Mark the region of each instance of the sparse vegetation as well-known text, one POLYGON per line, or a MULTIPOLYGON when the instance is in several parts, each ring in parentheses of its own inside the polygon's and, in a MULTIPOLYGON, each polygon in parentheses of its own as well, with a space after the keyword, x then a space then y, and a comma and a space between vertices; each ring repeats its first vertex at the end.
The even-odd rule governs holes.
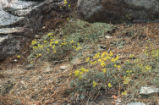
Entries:
POLYGON ((129 58, 130 60, 125 61, 122 65, 119 56, 114 56, 112 52, 109 53, 105 52, 94 54, 96 55, 91 58, 86 58, 87 63, 88 61, 87 69, 83 67, 73 72, 74 78, 71 83, 71 87, 74 89, 73 93, 77 99, 91 98, 95 98, 98 94, 106 93, 110 94, 110 90, 116 90, 116 94, 126 97, 132 98, 139 97, 139 91, 138 91, 141 86, 144 86, 150 84, 154 86, 157 86, 158 77, 157 75, 159 74, 158 67, 159 62, 156 60, 159 58, 158 54, 158 50, 151 50, 149 57, 147 54, 147 58, 143 59, 133 59, 134 55, 130 55, 129 58), (77 92, 79 94, 74 94, 77 92), (153 58, 155 55, 155 59, 153 58), (152 79, 153 76, 153 81, 152 79))
MULTIPOLYGON (((143 86, 154 86, 159 88, 159 62, 158 31, 157 34, 150 35, 155 32, 154 28, 149 31, 149 25, 138 25, 134 24, 122 25, 115 25, 103 23, 89 23, 70 16, 65 22, 55 29, 51 30, 40 37, 32 40, 29 47, 30 47, 29 56, 17 54, 12 60, 10 71, 6 69, 2 73, 0 69, 0 79, 2 79, 0 86, 0 104, 14 104, 19 103, 23 105, 33 105, 46 105, 56 103, 60 105, 67 104, 84 105, 97 100, 99 96, 111 96, 111 98, 114 102, 119 99, 124 103, 136 100, 141 100, 147 102, 152 102, 156 104, 156 100, 146 96, 146 98, 139 94, 139 89, 143 86), (28 63, 36 67, 31 70, 18 70, 19 63, 19 62, 26 57, 28 63), (7 84, 3 83, 3 80, 7 81, 7 84), (8 95, 4 96, 4 94, 10 94, 10 99, 8 95), (18 65, 15 68, 13 64, 18 65), (77 61, 73 59, 77 57, 77 61), (13 78, 13 81, 8 81, 13 78), (97 48, 99 44, 100 49, 97 48), (12 69, 17 68, 12 71, 12 69)), ((68 0, 64 0, 62 5, 67 8, 71 8, 70 1, 68 0)), ((129 15, 125 17, 131 20, 129 15)), ((159 99, 158 93, 155 97, 159 99)), ((116 103, 110 102, 113 105, 116 103)), ((158 24, 156 26, 158 30, 158 24)), ((35 1, 39 0, 32 0, 35 1)))
POLYGON ((33 50, 32 51, 32 52, 28 58, 29 62, 32 63, 33 63, 39 59, 40 61, 43 60, 47 60, 51 61, 56 60, 63 60, 66 55, 71 54, 71 51, 78 51, 83 48, 81 47, 85 44, 96 42, 97 42, 99 38, 104 37, 105 34, 109 31, 113 30, 115 28, 111 25, 102 23, 98 23, 90 24, 86 22, 79 20, 68 20, 68 23, 63 27, 65 28, 60 29, 60 33, 52 32, 51 32, 46 35, 45 35, 40 39, 34 39, 32 42, 31 46, 33 50), (99 31, 97 30, 102 29, 99 31))
MULTIPOLYGON (((120 55, 115 54, 111 51, 98 51, 94 54, 90 54, 90 52, 88 56, 85 56, 83 62, 85 66, 80 66, 73 70, 68 76, 71 77, 70 84, 71 94, 71 98, 72 102, 77 103, 82 100, 87 100, 88 98, 93 100, 98 96, 103 94, 114 94, 117 96, 125 97, 129 101, 135 98, 140 97, 139 90, 140 87, 150 84, 157 87, 158 81, 158 63, 159 53, 158 49, 149 51, 148 48, 144 52, 137 56, 131 53, 126 60, 121 60, 120 55)), ((83 47, 87 44, 94 43, 98 43, 99 40, 105 36, 109 32, 115 28, 114 26, 107 24, 101 23, 97 23, 91 24, 80 20, 68 19, 68 23, 63 28, 59 28, 60 32, 55 31, 56 35, 52 33, 45 35, 40 39, 32 41, 32 45, 33 51, 30 56, 29 60, 37 59, 41 60, 48 59, 51 61, 64 59, 64 56, 68 56, 67 52, 69 52, 69 56, 73 56, 70 52, 71 52, 75 55, 82 52, 83 47)), ((121 44, 117 42, 117 46, 121 44)), ((122 49, 123 47, 118 48, 122 49)))

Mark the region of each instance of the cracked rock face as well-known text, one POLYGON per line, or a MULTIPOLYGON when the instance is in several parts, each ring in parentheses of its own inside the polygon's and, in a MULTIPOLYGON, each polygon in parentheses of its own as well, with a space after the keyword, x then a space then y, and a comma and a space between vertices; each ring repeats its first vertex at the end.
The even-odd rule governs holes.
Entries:
POLYGON ((60 8, 60 3, 61 5, 63 1, 59 0, 45 0, 38 2, 36 1, 38 0, 32 0, 34 1, 29 0, 23 1, 25 0, 0 0, 0 60, 4 60, 7 57, 15 54, 22 49, 25 44, 26 43, 33 38, 36 32, 41 29, 41 28, 47 20, 51 19, 56 18, 57 14, 64 13, 65 10, 59 10, 60 8))
POLYGON ((0 60, 2 60, 11 55, 12 55, 16 54, 25 43, 28 39, 29 35, 33 34, 32 33, 32 32, 29 28, 25 28, 27 18, 25 17, 31 12, 31 8, 32 10, 34 4, 38 4, 35 2, 26 2, 18 0, 1 0, 0 3, 0 60), (25 12, 26 11, 28 12, 25 12))
POLYGON ((92 22, 96 22, 96 21, 117 23, 126 22, 142 22, 155 21, 159 19, 159 0, 78 0, 77 6, 79 15, 85 20, 92 22))

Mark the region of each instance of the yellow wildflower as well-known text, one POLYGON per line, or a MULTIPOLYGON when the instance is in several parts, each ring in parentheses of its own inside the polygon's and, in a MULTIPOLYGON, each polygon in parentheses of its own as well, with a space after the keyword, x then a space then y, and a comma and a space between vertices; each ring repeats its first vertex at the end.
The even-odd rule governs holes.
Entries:
POLYGON ((78 50, 82 49, 79 45, 76 49, 76 51, 80 51, 78 50))
POLYGON ((83 72, 88 72, 88 69, 82 67, 80 70, 83 72))
POLYGON ((80 75, 83 75, 83 72, 80 72, 80 75))
POLYGON ((98 61, 90 61, 90 64, 95 65, 97 62, 98 61))
POLYGON ((64 0, 64 4, 65 6, 69 3, 68 2, 67 0, 64 0))
POLYGON ((111 61, 114 62, 117 60, 114 58, 112 58, 111 61))
POLYGON ((17 55, 17 58, 20 59, 22 57, 19 55, 17 55))
POLYGON ((123 85, 124 84, 126 84, 124 85, 129 84, 130 80, 130 77, 124 77, 123 85))
POLYGON ((134 54, 130 54, 129 57, 132 58, 134 57, 134 54))
POLYGON ((122 67, 119 65, 116 67, 119 69, 122 67))
POLYGON ((102 67, 106 66, 105 62, 103 61, 102 60, 101 65, 102 67))
POLYGON ((98 51, 98 54, 97 52, 93 58, 96 59, 100 57, 100 53, 98 51))
POLYGON ((127 91, 125 91, 121 93, 121 95, 126 96, 127 95, 127 91))
POLYGON ((112 86, 112 84, 110 83, 108 83, 108 87, 111 88, 112 86))
POLYGON ((80 71, 78 70, 77 69, 74 73, 74 74, 76 77, 80 75, 80 71))
POLYGON ((60 42, 57 40, 53 43, 58 44, 60 42))
POLYGON ((69 3, 68 7, 70 8, 71 6, 69 3))
POLYGON ((118 70, 119 69, 122 67, 119 65, 114 64, 114 68, 115 66, 118 70))
POLYGON ((37 46, 33 46, 33 49, 37 49, 38 47, 37 46))
POLYGON ((53 43, 55 39, 51 38, 53 39, 49 39, 51 40, 49 41, 53 43))
POLYGON ((67 44, 67 43, 68 42, 64 42, 60 44, 63 46, 67 44))
POLYGON ((102 59, 98 59, 98 62, 102 62, 102 59))
POLYGON ((112 62, 116 62, 119 58, 119 56, 115 56, 117 57, 111 59, 112 62))
POLYGON ((46 35, 51 36, 53 35, 53 33, 49 33, 46 35))
POLYGON ((132 70, 127 70, 126 73, 132 73, 132 70))
POLYGON ((97 82, 93 81, 93 87, 96 87, 97 86, 97 82))
POLYGON ((115 65, 114 63, 114 67, 117 67, 116 63, 115 65))
POLYGON ((101 56, 102 58, 108 54, 107 52, 103 52, 101 56))
POLYGON ((37 41, 36 40, 32 40, 32 45, 38 44, 37 43, 37 41))
POLYGON ((57 46, 53 45, 52 48, 53 49, 57 46))
POLYGON ((40 44, 38 44, 38 48, 43 48, 44 46, 40 44))
POLYGON ((146 71, 149 71, 152 67, 148 65, 146 66, 145 67, 146 71))
POLYGON ((110 50, 109 55, 110 57, 114 55, 113 54, 110 50))
POLYGON ((87 57, 85 61, 88 62, 90 61, 90 57, 87 57))
POLYGON ((44 40, 44 43, 47 43, 47 40, 44 40))
POLYGON ((39 57, 43 55, 41 53, 37 55, 39 56, 39 57))
POLYGON ((107 69, 105 68, 101 70, 105 73, 107 72, 107 69))
POLYGON ((71 44, 75 42, 73 41, 72 39, 70 42, 71 44))
POLYGON ((109 59, 111 59, 110 56, 107 55, 107 56, 102 59, 105 61, 109 59))

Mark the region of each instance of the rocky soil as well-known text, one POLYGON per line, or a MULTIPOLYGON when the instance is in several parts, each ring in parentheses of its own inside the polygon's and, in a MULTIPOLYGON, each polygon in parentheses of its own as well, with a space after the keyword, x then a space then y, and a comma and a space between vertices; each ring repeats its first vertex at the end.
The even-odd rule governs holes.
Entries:
MULTIPOLYGON (((74 69, 83 65, 83 61, 82 57, 92 52, 102 51, 106 50, 110 50, 116 54, 120 54, 121 60, 129 60, 128 55, 133 54, 136 56, 140 56, 149 46, 150 50, 152 49, 159 49, 159 23, 138 23, 132 24, 126 23, 116 24, 112 26, 116 27, 112 30, 106 33, 104 38, 99 39, 97 43, 85 45, 86 50, 82 52, 83 55, 75 57, 75 59, 70 60, 66 59, 58 62, 59 63, 45 62, 39 63, 34 67, 29 67, 29 70, 26 66, 27 56, 30 51, 24 51, 23 47, 30 45, 31 38, 32 40, 34 35, 35 36, 43 35, 56 29, 56 31, 60 31, 61 28, 68 28, 61 24, 64 19, 64 24, 67 24, 67 20, 66 18, 69 12, 59 7, 63 2, 59 0, 58 2, 55 0, 45 0, 50 2, 43 2, 39 3, 35 2, 27 2, 22 1, 14 2, 12 6, 6 6, 0 9, 0 15, 2 15, 0 19, 0 59, 4 59, 9 55, 16 55, 11 57, 0 63, 0 105, 75 105, 71 102, 70 91, 70 87, 69 83, 71 78, 70 79, 70 74, 74 69), (22 56, 20 58, 16 58, 17 54, 22 56), (21 9, 21 2, 25 6, 21 9), (51 2, 56 2, 52 6, 51 2), (56 27, 60 22, 60 27, 56 27), (50 6, 50 10, 48 9, 48 5, 50 6), (21 54, 16 52, 21 51, 21 54), (27 42, 27 45, 23 44, 27 42), (36 23, 33 21, 37 21, 36 23), (22 47, 20 47, 22 43, 22 47)), ((88 100, 85 102, 80 102, 81 105, 159 105, 159 100, 158 93, 152 95, 151 98, 126 99, 118 98, 113 97, 113 95, 104 95, 99 97, 94 100, 88 100), (128 100, 134 100, 134 102, 129 103, 128 100)), ((90 27, 87 25, 84 27, 90 27)), ((69 18, 72 19, 71 15, 69 18)))
MULTIPOLYGON (((12 63, 7 64, 6 68, 1 68, 0 74, 4 76, 1 76, 0 83, 0 94, 4 96, 5 100, 1 100, 2 102, 1 103, 11 102, 12 104, 19 105, 25 104, 30 105, 34 104, 39 105, 62 105, 71 103, 68 99, 70 98, 66 96, 70 93, 65 93, 65 90, 67 90, 69 86, 68 83, 69 79, 70 81, 69 74, 73 69, 74 67, 82 64, 82 59, 78 58, 71 63, 71 61, 65 61, 55 65, 48 63, 41 64, 36 67, 29 70, 26 70, 23 65, 18 64, 10 64, 12 63)), ((99 47, 97 46, 98 48, 93 47, 87 50, 87 51, 91 51, 92 49, 97 50, 104 50, 103 48, 107 47, 112 50, 112 51, 121 55, 122 59, 128 59, 128 55, 131 54, 140 55, 149 44, 152 43, 154 48, 159 48, 158 44, 159 40, 158 33, 158 23, 153 23, 151 24, 135 24, 127 25, 123 24, 117 25, 115 30, 109 33, 109 35, 104 39, 100 39, 102 40, 98 42, 99 47)), ((88 102, 88 104, 93 105, 104 105, 112 105, 114 100, 111 96, 104 96, 96 100, 88 102)), ((152 101, 147 101, 150 103, 146 105, 151 105, 153 104, 151 103, 158 102, 158 98, 156 97, 157 98, 152 101)))

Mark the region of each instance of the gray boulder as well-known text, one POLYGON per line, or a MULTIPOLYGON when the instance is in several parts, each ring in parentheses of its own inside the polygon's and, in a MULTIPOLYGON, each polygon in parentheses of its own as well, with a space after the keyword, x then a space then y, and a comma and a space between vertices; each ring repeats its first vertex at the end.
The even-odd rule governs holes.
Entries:
POLYGON ((24 48, 25 44, 32 40, 34 36, 45 24, 48 20, 52 19, 53 20, 57 20, 54 18, 61 18, 58 16, 66 16, 65 14, 70 11, 67 10, 60 7, 63 5, 63 0, 44 0, 41 2, 30 1, 14 0, 9 1, 11 2, 6 2, 9 0, 4 0, 0 1, 0 60, 4 60, 5 58, 9 56, 16 55, 20 50, 24 48))
POLYGON ((92 22, 99 21, 111 23, 131 22, 142 22, 155 21, 159 19, 159 0, 78 0, 77 6, 80 17, 84 19, 85 20, 92 22))

